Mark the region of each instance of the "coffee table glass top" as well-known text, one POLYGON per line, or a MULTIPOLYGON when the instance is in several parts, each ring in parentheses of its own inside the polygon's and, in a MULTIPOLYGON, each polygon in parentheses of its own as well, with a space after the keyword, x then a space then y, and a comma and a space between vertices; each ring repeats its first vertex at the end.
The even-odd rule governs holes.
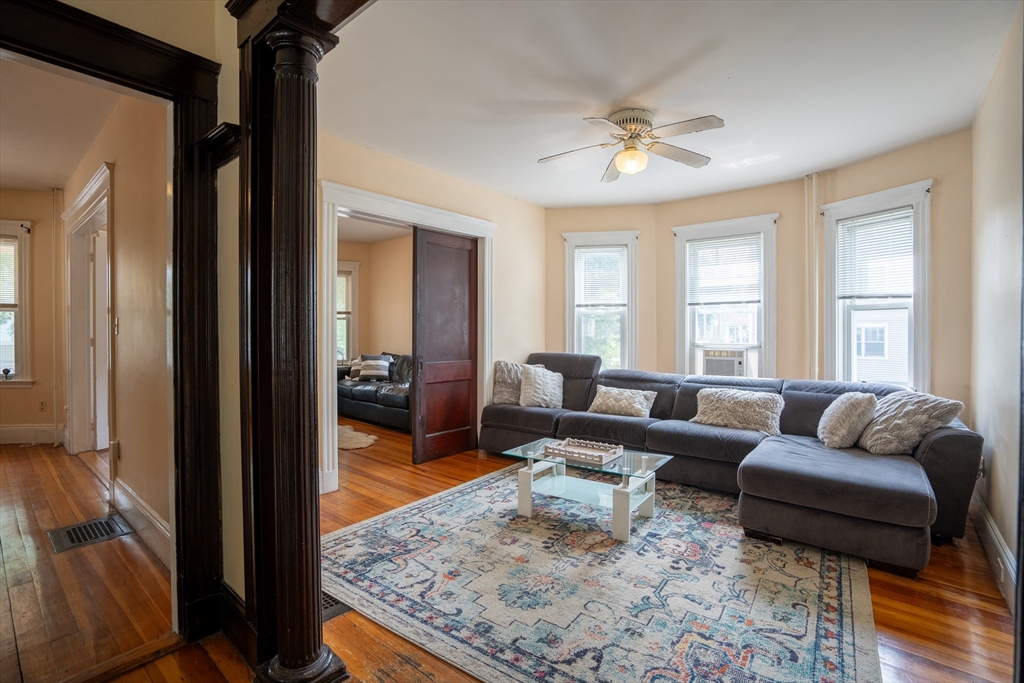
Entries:
POLYGON ((602 465, 565 459, 559 456, 547 456, 544 452, 544 445, 562 440, 551 438, 545 438, 505 451, 502 455, 523 459, 532 459, 541 461, 564 462, 566 466, 570 467, 613 474, 634 475, 642 471, 650 472, 656 470, 666 463, 671 460, 672 456, 625 449, 622 455, 602 465))

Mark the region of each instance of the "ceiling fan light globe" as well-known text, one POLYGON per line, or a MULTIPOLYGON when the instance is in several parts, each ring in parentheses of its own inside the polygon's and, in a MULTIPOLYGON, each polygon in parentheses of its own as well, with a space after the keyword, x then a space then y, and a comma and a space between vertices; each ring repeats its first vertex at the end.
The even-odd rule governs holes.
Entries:
POLYGON ((645 153, 637 149, 633 148, 620 151, 615 156, 615 165, 620 173, 631 174, 637 173, 645 169, 648 163, 648 158, 645 153))

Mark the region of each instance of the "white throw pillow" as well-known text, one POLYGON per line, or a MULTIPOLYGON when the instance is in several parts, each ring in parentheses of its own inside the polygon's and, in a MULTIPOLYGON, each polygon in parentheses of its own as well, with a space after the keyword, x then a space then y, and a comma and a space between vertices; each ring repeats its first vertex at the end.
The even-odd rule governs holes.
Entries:
POLYGON ((363 359, 361 365, 359 377, 359 381, 366 381, 387 382, 389 379, 389 360, 382 360, 372 359, 374 360, 363 359))
MULTIPOLYGON (((495 362, 494 373, 494 386, 492 394, 492 403, 518 405, 520 400, 522 377, 524 364, 499 360, 495 362)), ((543 368, 543 365, 537 365, 533 367, 543 368)))
POLYGON ((769 435, 780 435, 780 417, 784 404, 783 396, 773 393, 748 391, 724 388, 707 388, 699 391, 697 397, 698 406, 697 415, 690 421, 701 424, 762 432, 769 435))
POLYGON ((592 413, 648 418, 657 394, 656 392, 610 387, 598 385, 595 398, 588 411, 592 413))
POLYGON ((522 383, 519 401, 519 405, 524 406, 552 408, 562 408, 563 376, 559 373, 552 372, 541 367, 525 365, 522 368, 522 383))
POLYGON ((914 391, 901 391, 880 398, 874 416, 859 438, 858 445, 871 453, 881 455, 910 454, 927 433, 952 421, 964 409, 961 402, 914 391))
POLYGON ((849 392, 841 395, 826 408, 819 422, 817 433, 818 438, 825 446, 836 449, 853 447, 864 430, 874 417, 878 400, 874 394, 857 392, 849 392))

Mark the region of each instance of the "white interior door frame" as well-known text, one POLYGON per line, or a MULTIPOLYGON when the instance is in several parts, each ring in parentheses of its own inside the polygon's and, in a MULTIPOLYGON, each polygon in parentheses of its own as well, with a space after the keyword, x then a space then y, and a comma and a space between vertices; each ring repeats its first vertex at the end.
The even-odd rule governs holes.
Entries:
POLYGON ((336 315, 335 286, 339 211, 343 210, 392 222, 478 239, 478 339, 478 418, 490 395, 493 337, 493 247, 496 224, 485 220, 321 179, 320 184, 323 215, 318 238, 318 353, 320 437, 320 493, 338 490, 336 344, 334 319, 336 315))
MULTIPOLYGON (((93 449, 95 434, 91 423, 93 394, 91 331, 91 238, 101 230, 107 230, 107 304, 113 311, 115 302, 113 247, 114 242, 113 219, 113 164, 104 162, 79 195, 61 216, 64 222, 65 272, 65 313, 66 365, 65 448, 73 454, 93 449)), ((106 349, 107 367, 107 411, 110 442, 117 441, 113 346, 110 339, 112 330, 108 328, 106 349)), ((110 477, 112 482, 117 476, 117 459, 110 457, 110 477)))

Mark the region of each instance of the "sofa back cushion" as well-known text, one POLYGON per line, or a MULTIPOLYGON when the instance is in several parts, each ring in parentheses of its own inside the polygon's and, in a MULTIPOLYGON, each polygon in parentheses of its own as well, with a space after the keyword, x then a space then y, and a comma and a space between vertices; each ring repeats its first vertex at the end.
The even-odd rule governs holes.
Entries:
POLYGON ((601 360, 600 356, 565 353, 531 353, 526 361, 527 365, 543 365, 548 370, 561 374, 563 378, 563 386, 562 407, 573 411, 587 411, 589 399, 594 379, 600 371, 601 360))
POLYGON ((676 394, 670 419, 683 420, 690 420, 697 415, 698 404, 697 397, 700 390, 707 388, 726 388, 765 392, 778 394, 782 392, 783 380, 739 377, 709 376, 694 375, 685 377, 680 384, 676 394))
POLYGON ((595 381, 587 403, 586 410, 593 401, 596 395, 596 387, 598 386, 656 392, 656 396, 650 412, 650 418, 661 419, 668 419, 671 415, 677 389, 684 377, 680 375, 630 370, 607 370, 600 373, 595 381))
POLYGON ((820 419, 826 408, 840 395, 850 392, 872 393, 878 398, 900 391, 906 391, 906 387, 896 385, 810 380, 785 380, 782 392, 785 403, 780 420, 780 428, 783 434, 816 437, 820 419))

